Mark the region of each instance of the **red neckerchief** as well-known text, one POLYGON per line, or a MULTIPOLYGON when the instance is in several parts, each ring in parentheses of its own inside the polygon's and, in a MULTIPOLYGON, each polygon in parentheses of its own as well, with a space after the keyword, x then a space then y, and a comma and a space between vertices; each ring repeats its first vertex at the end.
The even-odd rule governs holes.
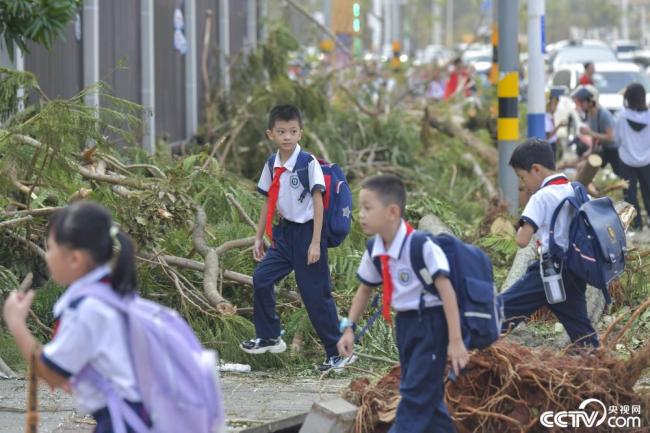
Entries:
POLYGON ((545 184, 543 186, 542 184, 542 188, 553 185, 557 185, 568 184, 569 180, 566 176, 562 175, 558 175, 560 176, 556 177, 545 184))
MULTIPOLYGON (((60 327, 60 317, 56 317, 55 320, 53 327, 51 336, 51 340, 55 340, 54 339, 60 327)), ((112 281, 109 275, 106 276, 100 280, 101 283, 105 283, 111 285, 112 281)))
MULTIPOLYGON (((382 314, 387 323, 392 323, 390 308, 392 300, 393 289, 393 285, 389 267, 389 254, 382 254, 380 257, 382 276, 383 295, 382 300, 382 314)), ((408 237, 414 230, 412 226, 407 222, 405 222, 406 230, 406 237, 408 237)))
POLYGON ((269 189, 268 194, 268 203, 266 219, 266 227, 265 225, 266 232, 270 240, 272 240, 272 225, 273 219, 276 209, 279 194, 280 186, 280 179, 282 174, 287 171, 286 167, 282 166, 283 167, 274 167, 272 183, 269 189))

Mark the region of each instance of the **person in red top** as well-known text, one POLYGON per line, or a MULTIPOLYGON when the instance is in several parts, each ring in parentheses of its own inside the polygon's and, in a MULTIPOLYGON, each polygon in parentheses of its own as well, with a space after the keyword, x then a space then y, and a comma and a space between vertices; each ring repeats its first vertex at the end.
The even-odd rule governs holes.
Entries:
POLYGON ((445 88, 443 99, 446 101, 453 97, 461 91, 464 90, 464 96, 471 96, 471 88, 467 85, 470 80, 469 74, 462 61, 460 58, 456 58, 453 63, 454 67, 450 75, 445 88))
POLYGON ((594 84, 593 77, 595 73, 595 66, 593 62, 588 62, 584 63, 584 74, 580 77, 579 82, 580 85, 592 85, 594 84))

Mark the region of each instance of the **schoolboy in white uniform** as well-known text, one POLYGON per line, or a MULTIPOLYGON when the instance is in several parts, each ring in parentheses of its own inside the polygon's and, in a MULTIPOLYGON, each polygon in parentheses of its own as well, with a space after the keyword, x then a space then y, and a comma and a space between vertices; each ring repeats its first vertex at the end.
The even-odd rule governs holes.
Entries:
MULTIPOLYGON (((513 152, 510 163, 525 186, 532 194, 522 214, 516 237, 517 244, 524 249, 535 235, 543 254, 548 252, 550 225, 553 214, 562 200, 575 193, 572 186, 565 174, 555 173, 555 160, 551 147, 545 140, 529 139, 518 146, 513 152)), ((535 261, 527 270, 524 276, 501 295, 503 302, 505 320, 503 324, 503 330, 513 327, 546 304, 564 326, 573 343, 580 345, 599 346, 598 337, 590 322, 587 312, 585 295, 586 283, 566 268, 561 272, 566 294, 566 301, 560 303, 548 304, 540 272, 539 261, 535 261)), ((555 228, 555 237, 557 244, 565 250, 568 246, 568 231, 572 214, 567 205, 558 215, 555 228)))
POLYGON ((427 292, 414 273, 409 254, 412 228, 402 219, 406 201, 406 192, 400 179, 394 176, 383 175, 367 179, 363 184, 360 194, 360 222, 365 234, 375 235, 371 253, 366 251, 359 266, 358 277, 361 282, 350 309, 345 332, 339 342, 339 352, 345 356, 352 356, 354 340, 354 324, 358 321, 367 305, 374 287, 383 285, 382 313, 387 321, 391 321, 390 306, 396 311, 396 334, 401 366, 400 394, 401 399, 391 433, 441 433, 456 432, 455 427, 444 402, 444 375, 448 355, 456 375, 466 364, 469 357, 461 336, 457 299, 449 278, 449 264, 441 248, 429 240, 423 245, 423 261, 432 275, 439 297, 427 292), (380 260, 381 275, 374 263, 376 259, 380 260), (424 307, 420 308, 420 300, 423 295, 424 307))
POLYGON ((267 198, 260 215, 254 249, 254 259, 260 262, 253 273, 254 299, 254 319, 256 338, 242 342, 240 347, 249 354, 280 353, 286 350, 286 343, 282 340, 280 321, 275 308, 274 284, 294 270, 299 290, 310 319, 325 349, 327 359, 319 368, 322 372, 334 367, 338 371, 353 359, 340 358, 336 345, 340 336, 336 307, 332 296, 326 243, 322 236, 323 227, 325 180, 319 163, 313 156, 303 151, 298 143, 302 135, 302 121, 299 111, 291 105, 280 105, 273 108, 269 116, 267 135, 278 146, 278 152, 265 164, 258 185, 258 191, 267 198), (300 170, 308 170, 309 190, 305 190, 298 176, 300 170), (272 240, 272 245, 265 255, 263 237, 265 232, 272 240), (280 217, 279 222, 273 225, 276 208, 280 217))

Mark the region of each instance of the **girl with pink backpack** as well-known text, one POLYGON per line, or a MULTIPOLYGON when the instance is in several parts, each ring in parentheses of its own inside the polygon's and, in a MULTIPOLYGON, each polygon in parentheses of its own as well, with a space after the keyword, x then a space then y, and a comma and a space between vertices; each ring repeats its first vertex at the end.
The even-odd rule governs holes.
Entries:
POLYGON ((4 319, 24 357, 28 359, 35 355, 38 375, 54 388, 62 388, 73 393, 76 398, 80 412, 92 415, 97 422, 96 433, 166 433, 185 431, 208 433, 220 431, 224 424, 223 407, 216 378, 216 356, 214 352, 204 350, 185 321, 175 312, 138 296, 134 248, 131 239, 114 225, 109 211, 100 205, 89 202, 77 202, 54 214, 48 228, 46 262, 52 278, 68 288, 54 305, 55 329, 52 341, 42 346, 29 331, 25 321, 34 297, 34 290, 24 293, 12 292, 3 308, 4 319))

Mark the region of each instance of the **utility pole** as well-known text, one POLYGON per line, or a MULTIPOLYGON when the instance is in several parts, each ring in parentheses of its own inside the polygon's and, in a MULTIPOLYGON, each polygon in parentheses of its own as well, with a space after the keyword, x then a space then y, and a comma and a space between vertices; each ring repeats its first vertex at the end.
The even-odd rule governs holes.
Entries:
MULTIPOLYGON (((84 2, 83 11, 83 39, 83 84, 85 88, 99 82, 99 55, 100 51, 99 40, 99 0, 88 0, 84 2)), ((99 109, 99 95, 97 89, 90 92, 85 95, 85 103, 89 106, 99 109)))
POLYGON ((247 52, 251 52, 255 51, 257 44, 257 0, 247 0, 247 13, 246 11, 247 23, 246 37, 247 43, 247 52))
POLYGON ((221 81, 225 93, 229 93, 230 89, 230 71, 229 67, 230 51, 230 30, 229 7, 229 0, 220 0, 220 42, 220 61, 221 81))
POLYGON ((492 32, 491 36, 492 50, 492 67, 490 71, 489 80, 492 85, 496 85, 498 81, 499 76, 498 59, 498 44, 499 40, 498 25, 498 0, 493 0, 492 5, 492 32))
POLYGON ((454 28, 453 21, 454 17, 453 4, 453 0, 446 0, 446 45, 449 49, 453 47, 454 39, 454 28))
POLYGON ((432 43, 438 46, 442 44, 442 28, 441 15, 440 0, 432 0, 432 43))
POLYGON ((400 6, 401 0, 393 0, 392 5, 392 11, 393 19, 392 28, 393 32, 392 39, 393 42, 397 41, 401 41, 402 32, 401 31, 402 24, 401 21, 401 10, 400 6))
POLYGON ((621 25, 622 39, 629 40, 629 33, 628 10, 628 0, 621 0, 621 25))
POLYGON ((197 133, 198 129, 198 99, 197 48, 196 15, 196 5, 195 0, 184 0, 185 27, 185 33, 187 41, 187 50, 185 54, 185 79, 186 83, 185 87, 186 123, 186 137, 191 137, 197 133))
MULTIPOLYGON (((393 41, 393 33, 392 27, 394 18, 392 14, 392 1, 396 0, 383 0, 383 6, 384 28, 384 44, 389 46, 393 41)), ((383 53, 383 46, 382 48, 382 55, 383 53)))
POLYGON ((498 45, 499 63, 499 79, 497 89, 499 117, 497 123, 497 128, 499 159, 499 186, 503 194, 503 199, 508 203, 508 207, 511 214, 516 214, 518 207, 518 179, 514 171, 508 164, 519 137, 518 104, 519 90, 518 57, 519 0, 499 0, 498 11, 499 41, 498 45))
POLYGON ((141 39, 140 37, 141 49, 141 103, 145 110, 143 122, 143 131, 142 144, 145 151, 150 154, 154 154, 156 150, 155 123, 155 55, 154 22, 154 0, 141 0, 140 7, 141 39))
POLYGON ((543 57, 544 47, 544 24, 545 0, 528 0, 528 113, 527 117, 528 121, 528 137, 536 137, 544 139, 546 135, 545 130, 545 112, 544 77, 544 61, 543 57))

